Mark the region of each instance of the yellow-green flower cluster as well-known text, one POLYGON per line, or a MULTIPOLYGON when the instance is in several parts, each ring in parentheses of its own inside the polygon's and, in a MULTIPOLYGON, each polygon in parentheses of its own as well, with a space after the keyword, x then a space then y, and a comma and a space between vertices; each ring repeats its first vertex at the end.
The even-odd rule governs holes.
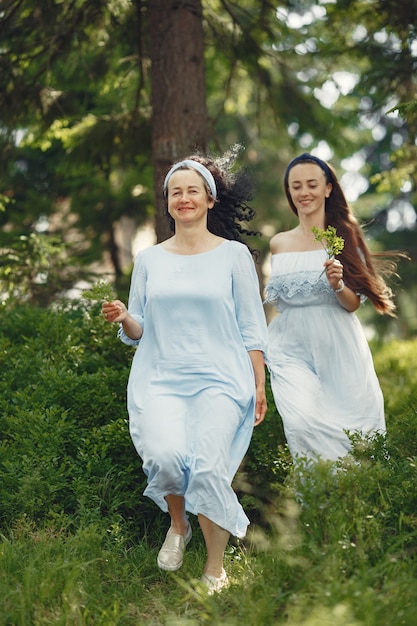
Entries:
POLYGON ((328 226, 326 230, 321 229, 313 226, 311 230, 313 232, 315 241, 321 242, 325 249, 329 259, 333 258, 341 253, 344 247, 344 239, 337 235, 336 228, 332 226, 328 226), (325 243, 322 242, 325 240, 325 243))

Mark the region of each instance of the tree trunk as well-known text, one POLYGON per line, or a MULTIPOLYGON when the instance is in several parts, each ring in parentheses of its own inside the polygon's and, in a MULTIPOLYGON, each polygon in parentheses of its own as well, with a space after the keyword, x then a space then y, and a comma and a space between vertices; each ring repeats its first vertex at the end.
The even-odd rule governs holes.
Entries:
POLYGON ((172 234, 165 213, 165 204, 162 193, 162 187, 164 176, 173 162, 184 157, 198 149, 205 150, 207 142, 207 118, 205 80, 204 47, 201 0, 149 0, 149 22, 152 98, 152 144, 154 175, 155 205, 155 225, 157 241, 163 241, 172 234))

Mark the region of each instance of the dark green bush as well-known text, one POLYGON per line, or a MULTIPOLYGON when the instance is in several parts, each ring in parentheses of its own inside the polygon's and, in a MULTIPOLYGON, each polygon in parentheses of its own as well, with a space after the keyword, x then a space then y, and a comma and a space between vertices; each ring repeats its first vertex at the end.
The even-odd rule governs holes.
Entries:
MULTIPOLYGON (((20 600, 31 612, 34 598, 39 598, 38 579, 43 578, 44 604, 61 603, 66 569, 60 566, 71 557, 86 559, 81 566, 72 560, 73 575, 82 577, 86 589, 96 580, 96 603, 101 611, 103 567, 108 574, 109 607, 121 579, 133 582, 131 601, 135 602, 138 582, 146 591, 146 603, 157 588, 165 599, 167 580, 155 571, 155 554, 166 527, 166 517, 142 494, 146 481, 128 432, 125 392, 133 350, 118 341, 115 327, 104 323, 97 306, 78 306, 52 310, 38 309, 27 305, 4 311, 0 333, 0 523, 3 536, 3 585, 9 591, 3 603, 7 623, 15 623, 16 588, 26 589, 20 600), (146 568, 138 575, 136 562, 143 562, 146 568), (47 573, 55 562, 55 576, 47 573), (151 580, 153 586, 151 595, 146 587, 151 580)), ((254 430, 253 440, 234 484, 252 524, 245 544, 231 547, 227 558, 233 561, 232 571, 240 571, 246 583, 212 607, 224 607, 225 619, 216 613, 210 623, 240 623, 246 616, 248 623, 334 624, 414 624, 417 602, 415 583, 417 572, 417 416, 415 366, 416 340, 374 347, 375 364, 386 399, 388 434, 368 440, 353 436, 353 453, 335 467, 327 463, 293 465, 287 450, 281 420, 275 408, 268 380, 267 389, 269 409, 265 422, 254 430)), ((196 533, 193 558, 204 560, 201 536, 196 533)), ((129 606, 122 589, 120 607, 129 606)))
POLYGON ((61 512, 72 514, 84 510, 95 511, 97 515, 119 515, 136 518, 147 508, 141 494, 145 484, 140 461, 133 447, 128 431, 125 396, 132 351, 115 337, 116 328, 104 323, 96 308, 70 307, 54 311, 22 306, 7 312, 3 317, 0 342, 0 416, 2 439, 0 450, 1 481, 0 485, 1 519, 5 525, 25 514, 38 521, 61 512))
POLYGON ((417 338, 406 341, 400 341, 396 340, 381 346, 374 349, 374 362, 384 394, 386 412, 391 425, 399 418, 408 407, 417 405, 417 338))
MULTIPOLYGON (((116 336, 116 327, 104 323, 97 305, 69 306, 53 310, 26 305, 7 310, 0 333, 0 414, 2 438, 0 462, 2 479, 0 487, 1 519, 7 525, 24 514, 38 521, 63 512, 69 515, 82 511, 99 515, 121 515, 125 519, 133 518, 138 527, 159 514, 157 508, 141 495, 145 485, 140 460, 133 447, 128 431, 126 403, 126 387, 133 350, 121 343, 116 336)), ((264 502, 268 502, 272 483, 282 483, 288 473, 289 461, 280 418, 275 409, 271 391, 268 384, 269 413, 264 423, 255 431, 252 443, 235 486, 251 518, 257 517, 264 502)))
MULTIPOLYGON (((0 495, 2 523, 8 525, 24 514, 40 521, 52 515, 81 513, 96 516, 120 516, 127 520, 133 519, 138 530, 160 513, 142 494, 145 484, 140 461, 129 437, 126 406, 126 387, 133 350, 120 342, 116 336, 116 327, 104 323, 98 305, 68 306, 52 310, 25 305, 3 311, 0 339, 0 421, 2 438, 0 448, 0 495)), ((412 409, 417 381, 415 371, 417 340, 384 346, 376 352, 375 361, 386 399, 389 433, 386 445, 391 445, 388 463, 383 455, 387 452, 373 452, 379 459, 381 475, 388 486, 399 472, 404 482, 392 485, 389 497, 404 513, 406 520, 411 514, 407 502, 400 500, 401 493, 406 493, 414 507, 415 499, 411 487, 409 458, 415 458, 417 446, 416 412, 412 409)), ((262 522, 270 505, 279 497, 292 468, 280 417, 276 410, 268 380, 267 389, 269 410, 265 422, 255 429, 251 445, 236 480, 236 488, 251 520, 262 522)))

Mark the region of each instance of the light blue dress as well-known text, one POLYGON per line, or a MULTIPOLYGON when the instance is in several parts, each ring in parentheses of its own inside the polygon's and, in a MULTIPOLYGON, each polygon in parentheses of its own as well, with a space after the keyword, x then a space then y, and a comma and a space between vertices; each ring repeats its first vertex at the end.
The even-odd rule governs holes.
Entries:
POLYGON ((246 246, 236 241, 225 241, 209 252, 193 255, 176 255, 157 245, 140 252, 135 261, 129 298, 128 312, 143 326, 143 335, 138 343, 129 339, 121 328, 118 336, 129 345, 137 345, 128 382, 128 407, 131 438, 143 463, 148 482, 145 492, 163 511, 167 511, 166 494, 184 495, 187 511, 205 516, 237 537, 244 537, 249 522, 231 486, 232 480, 248 448, 255 418, 255 381, 248 350, 266 350, 267 326, 254 262, 246 246))
POLYGON ((279 313, 269 324, 267 358, 275 402, 282 419, 289 448, 292 455, 335 460, 349 452, 351 446, 346 431, 358 431, 364 434, 385 431, 384 404, 381 389, 375 372, 371 353, 361 325, 356 315, 347 311, 340 305, 323 272, 326 255, 324 250, 281 253, 273 255, 271 276, 266 288, 266 301, 275 305, 279 313))

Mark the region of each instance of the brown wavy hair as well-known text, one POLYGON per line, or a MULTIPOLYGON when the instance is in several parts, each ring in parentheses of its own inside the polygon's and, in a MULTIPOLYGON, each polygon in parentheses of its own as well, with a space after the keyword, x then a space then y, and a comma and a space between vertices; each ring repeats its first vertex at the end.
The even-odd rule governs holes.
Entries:
MULTIPOLYGON (((257 212, 248 204, 253 198, 255 181, 246 169, 242 168, 232 171, 239 153, 242 148, 239 144, 235 144, 223 156, 217 157, 196 153, 185 158, 199 162, 211 172, 216 183, 217 197, 213 208, 208 212, 207 225, 208 230, 214 234, 230 240, 237 240, 246 245, 254 256, 259 255, 258 251, 251 248, 245 238, 261 234, 245 226, 255 218, 257 212)), ((166 209, 166 214, 170 222, 171 231, 175 233, 175 223, 166 209)), ((211 193, 207 183, 203 181, 210 198, 211 193)))
POLYGON ((285 173, 285 192, 292 211, 297 215, 297 211, 290 194, 288 184, 288 175, 291 168, 299 163, 312 162, 319 166, 325 174, 326 182, 332 184, 332 190, 329 197, 325 201, 325 229, 330 225, 336 228, 337 235, 343 237, 345 244, 344 249, 338 256, 343 265, 344 279, 348 287, 354 291, 367 297, 372 303, 378 313, 385 314, 395 317, 395 306, 392 289, 388 285, 386 281, 389 277, 397 276, 397 262, 402 258, 409 258, 405 253, 398 251, 375 252, 370 250, 365 240, 363 230, 347 201, 338 179, 334 168, 328 163, 306 153, 291 161, 285 173))

